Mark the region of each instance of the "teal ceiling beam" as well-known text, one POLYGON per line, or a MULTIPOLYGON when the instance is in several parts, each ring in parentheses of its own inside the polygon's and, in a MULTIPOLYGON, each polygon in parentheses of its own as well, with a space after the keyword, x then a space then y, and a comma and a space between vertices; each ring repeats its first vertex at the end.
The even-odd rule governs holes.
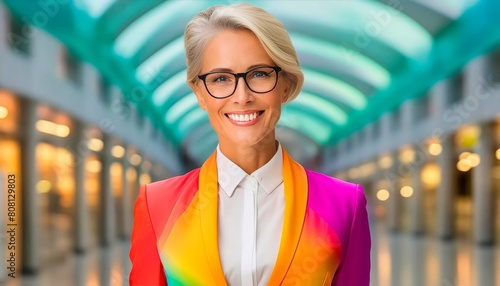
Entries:
POLYGON ((366 107, 367 100, 364 94, 354 87, 325 74, 315 71, 315 70, 303 68, 305 78, 304 85, 304 90, 322 94, 323 94, 329 98, 334 102, 338 102, 352 109, 358 110, 366 107))
POLYGON ((194 93, 190 93, 183 97, 179 100, 169 109, 167 111, 165 115, 165 121, 169 126, 173 126, 177 122, 185 115, 191 112, 196 109, 200 109, 196 97, 194 93))
POLYGON ((332 126, 326 122, 317 118, 310 116, 304 116, 303 112, 298 110, 289 109, 285 106, 283 109, 281 117, 278 123, 278 126, 282 126, 297 130, 304 134, 320 145, 324 145, 332 134, 333 130, 332 126))
POLYGON ((331 102, 318 95, 305 92, 301 92, 297 98, 296 98, 290 103, 284 106, 293 107, 307 107, 309 111, 310 116, 319 116, 325 119, 333 125, 340 126, 346 124, 348 116, 346 112, 331 102))
POLYGON ((389 70, 393 70, 409 57, 418 58, 419 54, 415 51, 420 51, 420 47, 429 47, 430 34, 411 18, 388 5, 374 1, 308 1, 307 7, 301 6, 303 2, 297 1, 290 1, 285 8, 277 2, 269 1, 261 5, 280 19, 289 30, 307 35, 345 47, 345 55, 350 57, 350 51, 354 50, 370 58, 389 70), (404 27, 408 29, 401 39, 398 27, 404 27))
MULTIPOLYGON (((136 71, 136 78, 141 82, 146 85, 150 85, 154 84, 153 81, 163 74, 167 73, 167 71, 176 60, 185 58, 184 46, 183 37, 179 37, 166 45, 161 49, 139 65, 136 71)), ((165 78, 164 76, 161 77, 165 78)), ((185 63, 184 66, 185 69, 185 63)))
POLYGON ((386 87, 389 83, 391 77, 389 71, 375 61, 356 51, 330 42, 305 35, 291 32, 291 38, 299 56, 306 56, 315 60, 314 64, 316 66, 325 61, 329 64, 332 71, 338 70, 343 73, 347 73, 379 89, 386 87))
POLYGON ((157 107, 164 106, 167 101, 172 97, 175 97, 177 90, 185 89, 187 85, 186 80, 186 70, 184 69, 169 78, 164 82, 157 88, 153 91, 152 98, 153 102, 157 107))

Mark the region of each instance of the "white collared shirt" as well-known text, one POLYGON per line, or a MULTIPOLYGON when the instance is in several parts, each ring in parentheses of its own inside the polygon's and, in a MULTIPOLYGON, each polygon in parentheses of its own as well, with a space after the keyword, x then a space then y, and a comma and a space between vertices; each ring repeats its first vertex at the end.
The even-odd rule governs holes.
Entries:
POLYGON ((217 146, 217 153, 218 183, 219 188, 218 195, 218 243, 222 268, 228 285, 255 286, 262 286, 267 285, 275 264, 280 244, 285 209, 282 157, 282 148, 278 143, 278 150, 271 160, 263 166, 249 175, 224 155, 217 146))

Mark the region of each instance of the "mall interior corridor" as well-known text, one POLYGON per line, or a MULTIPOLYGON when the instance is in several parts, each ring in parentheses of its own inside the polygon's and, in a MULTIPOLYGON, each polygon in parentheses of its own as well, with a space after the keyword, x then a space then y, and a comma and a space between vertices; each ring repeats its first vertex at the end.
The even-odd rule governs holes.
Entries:
MULTIPOLYGON (((423 0, 301 1, 247 1, 263 8, 283 22, 296 49, 305 79, 304 86, 298 98, 283 106, 275 137, 294 159, 308 169, 364 186, 372 238, 370 286, 500 286, 500 20, 500 0, 429 1, 423 0)), ((134 205, 140 186, 183 174, 202 165, 217 147, 218 137, 186 82, 186 66, 183 39, 186 22, 199 12, 214 4, 229 4, 241 1, 133 0, 0 0, 0 194, 0 286, 127 285, 131 264, 129 257, 134 205)))

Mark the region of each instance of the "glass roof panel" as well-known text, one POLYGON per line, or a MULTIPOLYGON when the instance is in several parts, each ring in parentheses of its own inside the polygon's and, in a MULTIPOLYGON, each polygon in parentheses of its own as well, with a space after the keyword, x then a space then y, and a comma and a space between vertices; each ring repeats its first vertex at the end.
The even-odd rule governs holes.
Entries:
POLYGON ((298 111, 293 109, 289 109, 285 106, 283 109, 281 117, 278 123, 278 125, 298 130, 303 133, 310 137, 311 139, 320 144, 326 143, 330 137, 332 132, 332 126, 328 124, 321 120, 316 119, 311 116, 298 111))
POLYGON ((127 58, 132 56, 140 50, 143 45, 156 31, 167 20, 175 19, 177 13, 184 11, 192 5, 196 3, 195 1, 191 1, 188 5, 182 1, 166 1, 144 15, 134 22, 118 36, 114 44, 114 51, 119 55, 127 58))
MULTIPOLYGON (((394 23, 388 23, 386 27, 383 27, 384 31, 379 36, 391 46, 395 47, 409 58, 420 59, 428 55, 431 50, 433 42, 432 36, 425 29, 412 19, 398 11, 393 13, 392 15, 394 23)), ((393 11, 397 11, 391 8, 393 11)))
POLYGON ((427 6, 431 8, 452 19, 457 19, 466 9, 475 4, 480 0, 459 0, 461 1, 453 0, 443 0, 439 1, 431 0, 413 0, 419 3, 427 6))
POLYGON ((191 112, 185 116, 180 119, 182 120, 179 121, 176 129, 175 132, 177 136, 177 139, 181 139, 195 127, 198 125, 208 121, 208 116, 206 112, 203 110, 199 109, 191 112))
POLYGON ((184 58, 185 57, 183 37, 179 37, 154 54, 140 65, 137 69, 136 74, 137 79, 145 84, 149 84, 151 80, 155 78, 165 67, 168 67, 170 62, 180 57, 184 58))
POLYGON ((386 87, 390 81, 390 74, 385 68, 371 59, 356 51, 343 46, 308 36, 296 33, 290 33, 292 41, 300 57, 301 51, 314 52, 318 57, 331 59, 349 66, 356 70, 356 74, 363 80, 380 89, 386 87))
POLYGON ((170 78, 157 88, 154 92, 152 96, 153 103, 157 106, 162 106, 165 101, 179 88, 184 85, 186 85, 186 70, 183 70, 170 78))
MULTIPOLYGON (((300 105, 308 107, 320 114, 324 117, 329 119, 333 123, 337 125, 344 125, 347 121, 347 116, 346 112, 341 109, 337 106, 330 102, 316 95, 309 93, 305 92, 301 92, 301 94, 290 103, 288 105, 292 106, 296 105, 300 105)), ((311 116, 315 116, 312 113, 311 116)))
POLYGON ((198 107, 198 103, 196 97, 194 93, 190 93, 182 98, 169 108, 165 117, 167 124, 173 124, 180 119, 181 116, 185 115, 190 111, 195 108, 198 107))
POLYGON ((81 9, 86 10, 91 17, 96 18, 100 17, 111 5, 117 1, 118 0, 74 0, 75 6, 81 9))
POLYGON ((298 17, 303 21, 320 24, 326 27, 331 27, 332 31, 339 30, 346 31, 353 35, 353 39, 357 37, 368 43, 372 40, 384 42, 406 56, 412 58, 420 58, 422 54, 427 54, 430 50, 432 42, 432 38, 430 34, 417 23, 413 19, 388 5, 374 1, 308 1, 306 7, 302 1, 288 1, 286 5, 282 5, 272 1, 267 1, 261 5, 273 14, 286 19, 292 20, 298 17), (335 17, 332 17, 332 13, 325 13, 325 11, 335 11, 335 17))
POLYGON ((303 70, 305 76, 305 80, 304 87, 308 86, 317 87, 321 87, 321 89, 329 93, 325 95, 344 103, 355 109, 359 110, 365 108, 367 103, 367 100, 363 93, 358 90, 352 86, 344 82, 337 79, 311 69, 305 68, 301 70, 303 70))

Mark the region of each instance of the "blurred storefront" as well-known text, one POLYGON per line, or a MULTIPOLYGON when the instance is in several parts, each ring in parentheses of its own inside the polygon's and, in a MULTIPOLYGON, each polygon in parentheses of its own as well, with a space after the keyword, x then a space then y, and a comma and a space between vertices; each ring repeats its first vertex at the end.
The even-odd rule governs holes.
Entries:
POLYGON ((362 130, 363 136, 357 134, 340 143, 333 152, 335 163, 330 166, 340 170, 333 174, 342 178, 362 183, 367 189, 372 202, 374 216, 387 224, 390 229, 418 234, 434 235, 444 239, 465 239, 481 245, 491 245, 500 241, 500 184, 500 83, 494 80, 499 74, 499 49, 474 60, 455 76, 438 83, 423 97, 409 102, 362 130))
MULTIPOLYGON (((14 36, 17 40, 26 33, 27 25, 11 16, 0 4, 0 189, 3 194, 7 194, 7 179, 10 174, 15 176, 16 224, 15 248, 17 274, 39 272, 52 265, 63 262, 74 253, 84 253, 115 242, 129 239, 133 220, 133 205, 138 193, 139 185, 180 173, 178 157, 164 140, 156 134, 150 123, 131 105, 125 104, 119 99, 123 96, 117 88, 110 85, 94 70, 82 63, 62 46, 47 35, 38 34, 35 38, 30 37, 22 41, 12 41, 14 36), (111 108, 118 105, 121 113, 111 108)), ((6 232, 8 214, 6 195, 2 199, 0 209, 2 213, 2 233, 6 232)), ((2 256, 9 254, 8 237, 2 236, 0 242, 2 256)), ((3 268, 0 272, 0 284, 5 279, 7 272, 3 268)))

